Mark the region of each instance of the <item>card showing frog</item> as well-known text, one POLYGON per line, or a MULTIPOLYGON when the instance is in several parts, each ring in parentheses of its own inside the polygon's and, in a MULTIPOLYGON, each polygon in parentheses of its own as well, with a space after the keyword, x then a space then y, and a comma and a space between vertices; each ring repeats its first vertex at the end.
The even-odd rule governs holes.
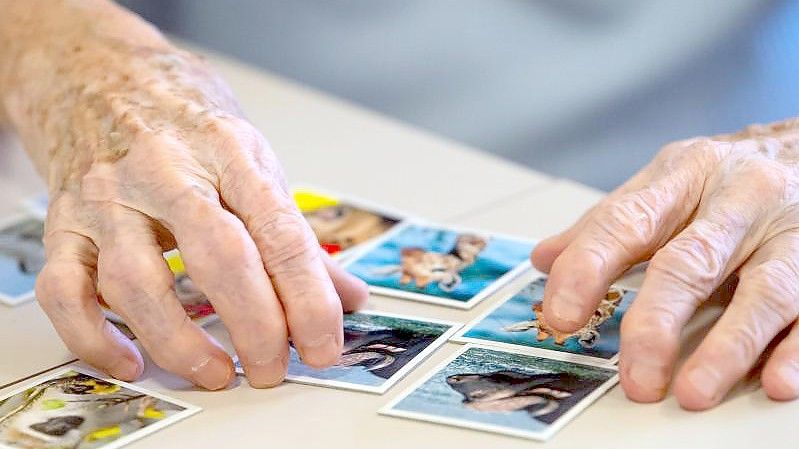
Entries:
POLYGON ((102 449, 118 448, 199 412, 200 408, 124 382, 100 377, 77 366, 71 365, 0 396, 0 448, 57 449, 65 448, 102 449))

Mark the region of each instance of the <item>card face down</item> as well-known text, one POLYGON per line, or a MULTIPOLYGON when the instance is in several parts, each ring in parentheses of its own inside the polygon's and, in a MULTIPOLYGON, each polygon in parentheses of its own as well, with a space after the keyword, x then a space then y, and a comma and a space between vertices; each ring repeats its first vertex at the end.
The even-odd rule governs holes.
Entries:
POLYGON ((568 360, 603 363, 615 363, 618 356, 620 340, 619 336, 621 319, 636 295, 635 291, 612 286, 600 303, 598 309, 583 328, 570 334, 561 334, 551 328, 543 317, 542 304, 546 278, 539 278, 527 284, 512 296, 464 327, 452 340, 459 342, 470 342, 521 350, 529 349, 549 351, 554 356, 568 360))
POLYGON ((0 228, 0 302, 10 305, 15 305, 34 298, 34 289, 37 276, 43 267, 45 260, 45 254, 42 239, 45 226, 41 220, 29 217, 18 217, 0 228))
POLYGON ((387 295, 467 309, 472 307, 522 272, 529 269, 527 262, 535 243, 529 241, 477 232, 463 231, 435 225, 415 223, 408 223, 400 225, 385 236, 358 253, 354 254, 345 265, 348 271, 366 281, 373 292, 387 295))
POLYGON ((37 380, 0 397, 0 448, 51 449, 73 448, 88 449, 107 449, 118 448, 200 411, 198 407, 180 402, 126 383, 98 377, 73 366, 56 372, 42 380, 37 380))
POLYGON ((395 212, 389 211, 379 206, 358 200, 324 192, 318 189, 299 187, 292 189, 294 201, 310 225, 321 245, 329 254, 339 257, 344 256, 355 247, 382 235, 387 232, 402 220, 402 214, 395 212))
MULTIPOLYGON (((344 316, 344 344, 343 353, 336 365, 326 369, 313 369, 302 363, 296 350, 291 346, 287 381, 382 394, 386 391, 445 342, 461 326, 454 323, 375 312, 357 312, 344 316)), ((244 373, 241 367, 236 360, 237 372, 244 373)))
POLYGON ((540 440, 545 440, 613 386, 618 380, 617 371, 613 368, 578 364, 473 345, 467 345, 428 376, 412 386, 380 410, 381 414, 432 422, 540 440))

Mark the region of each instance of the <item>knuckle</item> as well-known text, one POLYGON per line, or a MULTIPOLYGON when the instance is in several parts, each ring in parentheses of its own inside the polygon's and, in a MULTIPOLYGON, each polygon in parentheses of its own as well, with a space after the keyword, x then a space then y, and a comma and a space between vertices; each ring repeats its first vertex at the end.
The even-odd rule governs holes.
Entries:
POLYGON ((749 181, 747 189, 753 199, 760 202, 764 199, 780 199, 784 198, 789 188, 791 176, 784 165, 777 161, 763 157, 756 157, 745 162, 743 170, 746 176, 749 181))
POLYGON ((716 337, 712 341, 713 352, 722 359, 746 363, 756 359, 760 354, 765 344, 764 337, 757 326, 752 326, 741 324, 737 324, 725 330, 724 334, 716 337))
POLYGON ((765 320, 773 320, 777 318, 782 327, 794 321, 799 313, 799 268, 793 259, 773 259, 760 264, 746 273, 742 281, 755 293, 755 305, 759 310, 758 314, 765 320))
POLYGON ((731 244, 727 229, 722 226, 702 220, 696 220, 687 230, 684 234, 673 239, 653 257, 653 263, 659 271, 675 273, 675 278, 682 278, 683 282, 699 284, 709 295, 724 274, 726 267, 727 254, 735 245, 731 244))
POLYGON ((631 251, 648 246, 657 233, 662 221, 661 210, 668 205, 670 198, 667 190, 657 185, 650 185, 643 189, 625 195, 618 200, 608 205, 604 213, 598 217, 599 224, 607 234, 616 236, 620 243, 624 245, 627 251, 631 251))
POLYGON ((698 302, 704 300, 714 289, 716 281, 719 277, 718 270, 709 260, 709 256, 696 249, 694 243, 678 241, 673 241, 654 255, 647 270, 647 276, 657 276, 662 278, 676 289, 684 291, 698 302))
POLYGON ((319 257, 319 245, 303 216, 295 209, 280 208, 272 211, 253 223, 253 232, 257 237, 263 252, 268 256, 266 262, 273 275, 278 270, 284 269, 291 270, 308 264, 319 257))

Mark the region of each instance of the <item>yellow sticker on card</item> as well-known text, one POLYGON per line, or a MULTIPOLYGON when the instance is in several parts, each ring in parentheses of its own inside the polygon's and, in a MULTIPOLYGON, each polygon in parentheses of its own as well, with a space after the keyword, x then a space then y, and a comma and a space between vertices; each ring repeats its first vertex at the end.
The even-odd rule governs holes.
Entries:
POLYGON ((294 200, 301 212, 306 213, 325 207, 336 206, 340 201, 336 198, 328 195, 324 195, 310 190, 302 189, 295 189, 293 193, 294 200))
POLYGON ((185 273, 186 269, 184 264, 180 255, 177 251, 173 251, 165 254, 165 258, 170 269, 174 274, 180 274, 185 273))

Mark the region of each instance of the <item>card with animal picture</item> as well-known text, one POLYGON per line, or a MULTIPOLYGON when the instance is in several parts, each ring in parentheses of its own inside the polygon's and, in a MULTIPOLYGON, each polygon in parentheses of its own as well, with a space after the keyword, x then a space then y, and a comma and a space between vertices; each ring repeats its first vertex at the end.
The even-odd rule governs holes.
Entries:
MULTIPOLYGON (((203 326, 216 322, 219 318, 209 300, 195 285, 186 272, 185 267, 178 251, 174 250, 163 254, 168 265, 175 276, 175 292, 187 316, 198 325, 203 326)), ((103 299, 102 295, 98 295, 98 299, 108 319, 116 323, 124 323, 123 319, 113 311, 103 299)))
POLYGON ((42 241, 44 226, 43 221, 26 215, 13 218, 0 227, 0 302, 10 305, 17 305, 34 298, 34 290, 36 278, 43 267, 45 260, 45 253, 42 241))
POLYGON ((427 376, 410 387, 380 410, 381 414, 432 422, 540 440, 546 440, 618 382, 618 375, 615 368, 580 364, 475 345, 467 345, 427 376))
MULTIPOLYGON (((327 369, 315 369, 303 364, 293 346, 290 351, 287 380, 294 382, 381 394, 390 388, 439 347, 459 328, 460 324, 424 318, 418 318, 379 312, 357 312, 344 316, 344 345, 343 352, 337 364, 327 369)), ((244 373, 240 364, 236 361, 237 372, 244 373)))
POLYGON ((21 204, 31 215, 40 219, 44 220, 47 214, 49 203, 49 197, 47 193, 41 193, 34 196, 28 197, 22 200, 21 204))
POLYGON ((350 258, 345 264, 348 271, 366 281, 373 292, 393 296, 465 309, 471 308, 506 283, 529 268, 529 264, 525 264, 534 246, 534 242, 521 239, 427 224, 409 222, 400 225, 385 236, 350 258))
POLYGON ((549 352, 549 356, 568 360, 614 364, 617 360, 619 349, 619 335, 621 319, 636 295, 635 291, 612 286, 601 300, 598 308, 585 326, 576 332, 565 334, 556 331, 548 325, 542 311, 542 303, 546 279, 542 277, 527 283, 511 296, 468 324, 452 340, 463 343, 477 343, 503 347, 514 350, 540 350, 549 352))
POLYGON ((70 366, 0 396, 0 448, 12 449, 111 449, 123 446, 199 412, 200 408, 120 381, 103 378, 75 366, 70 366))
POLYGON ((311 187, 298 186, 292 189, 293 197, 298 207, 310 225, 321 245, 328 253, 337 258, 343 258, 359 245, 383 235, 404 219, 404 214, 363 200, 348 197, 311 187))

